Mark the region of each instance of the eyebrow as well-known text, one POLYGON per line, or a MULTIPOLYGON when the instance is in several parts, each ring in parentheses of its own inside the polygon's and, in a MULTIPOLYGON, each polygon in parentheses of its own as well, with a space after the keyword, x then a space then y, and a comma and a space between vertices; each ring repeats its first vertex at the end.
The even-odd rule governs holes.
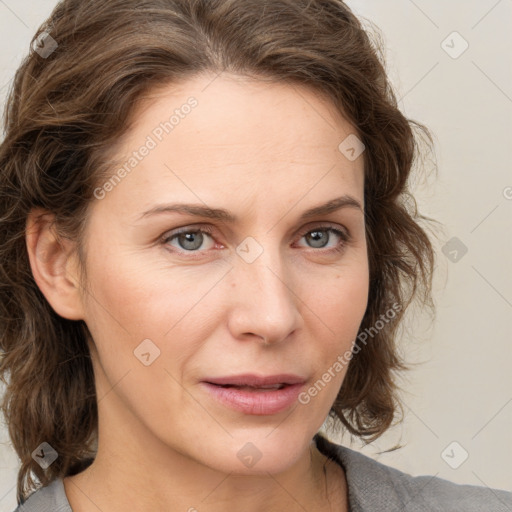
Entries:
MULTIPOLYGON (((185 214, 207 218, 233 224, 237 222, 237 217, 225 209, 208 207, 203 205, 193 204, 176 203, 172 204, 164 204, 158 205, 142 213, 137 220, 140 220, 146 217, 160 214, 177 213, 185 214)), ((339 210, 345 208, 353 208, 358 209, 363 213, 363 209, 359 201, 350 195, 345 195, 331 200, 323 204, 311 208, 302 213, 298 221, 303 221, 316 216, 325 215, 339 210)))

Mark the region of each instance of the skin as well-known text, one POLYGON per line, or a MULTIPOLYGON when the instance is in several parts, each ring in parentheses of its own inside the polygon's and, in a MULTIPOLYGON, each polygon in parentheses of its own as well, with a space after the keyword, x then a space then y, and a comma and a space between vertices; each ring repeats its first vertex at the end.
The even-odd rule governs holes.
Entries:
POLYGON ((98 398, 99 424, 98 455, 90 468, 63 481, 73 511, 145 511, 193 510, 213 512, 235 508, 246 511, 347 510, 346 480, 341 466, 328 462, 312 442, 332 406, 347 370, 344 366, 308 404, 296 403, 285 411, 271 415, 251 415, 232 410, 213 400, 198 383, 204 378, 246 373, 265 375, 293 373, 307 378, 306 390, 353 344, 367 305, 369 277, 365 232, 363 156, 351 162, 337 149, 341 141, 357 130, 326 101, 309 88, 250 80, 224 73, 217 77, 205 74, 153 92, 138 106, 132 127, 115 148, 115 155, 122 163, 172 111, 193 95, 199 103, 119 184, 91 205, 85 238, 87 282, 80 285, 75 247, 69 240, 58 240, 46 217, 35 223, 35 210, 28 221, 27 246, 35 280, 55 311, 65 318, 85 320, 93 338, 90 342, 98 398), (239 218, 234 224, 176 212, 138 218, 145 211, 161 203, 193 203, 228 210, 239 218), (347 207, 300 222, 302 212, 345 194, 352 196, 363 208, 347 207), (181 238, 168 239, 177 228, 190 227, 189 231, 210 225, 213 234, 205 234, 199 249, 186 250, 194 245, 181 238), (133 353, 146 338, 159 348, 161 354, 147 367, 133 353), (235 250, 250 235, 264 251, 249 264, 235 250), (250 441, 263 456, 253 467, 244 466, 236 453, 250 441), (351 239, 346 243, 327 227, 348 231, 351 239), (319 243, 310 235, 321 228, 319 243))

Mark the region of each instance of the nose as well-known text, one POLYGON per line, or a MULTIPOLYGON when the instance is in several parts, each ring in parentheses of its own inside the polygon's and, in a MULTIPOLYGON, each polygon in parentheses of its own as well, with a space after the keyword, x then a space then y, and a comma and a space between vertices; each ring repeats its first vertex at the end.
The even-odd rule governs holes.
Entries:
POLYGON ((301 300, 294 288, 291 277, 292 273, 283 262, 278 249, 272 251, 267 247, 257 259, 251 263, 237 256, 234 269, 230 274, 230 302, 228 326, 232 335, 237 339, 248 339, 255 336, 259 338, 268 345, 285 340, 302 325, 302 317, 300 311, 301 300))

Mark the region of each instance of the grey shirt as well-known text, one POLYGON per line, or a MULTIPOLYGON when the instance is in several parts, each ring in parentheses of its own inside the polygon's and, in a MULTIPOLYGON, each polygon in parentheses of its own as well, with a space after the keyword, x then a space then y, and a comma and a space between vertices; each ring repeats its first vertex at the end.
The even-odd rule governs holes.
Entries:
MULTIPOLYGON (((365 455, 345 447, 332 443, 318 433, 314 439, 319 450, 342 466, 347 477, 350 512, 512 512, 512 492, 477 486, 456 484, 434 476, 419 476, 415 477, 380 463, 365 455)), ((19 505, 15 512, 73 512, 66 497, 62 479, 58 479, 31 494, 24 504, 19 505)))

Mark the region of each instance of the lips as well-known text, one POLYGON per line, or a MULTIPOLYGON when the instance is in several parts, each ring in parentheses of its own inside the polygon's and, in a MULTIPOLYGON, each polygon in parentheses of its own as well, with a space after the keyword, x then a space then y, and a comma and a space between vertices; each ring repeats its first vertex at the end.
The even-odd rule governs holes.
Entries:
POLYGON ((272 415, 286 410, 296 402, 305 380, 297 375, 283 374, 263 377, 251 374, 240 375, 206 379, 201 382, 201 386, 207 394, 217 402, 229 408, 243 413, 247 415, 272 415))

